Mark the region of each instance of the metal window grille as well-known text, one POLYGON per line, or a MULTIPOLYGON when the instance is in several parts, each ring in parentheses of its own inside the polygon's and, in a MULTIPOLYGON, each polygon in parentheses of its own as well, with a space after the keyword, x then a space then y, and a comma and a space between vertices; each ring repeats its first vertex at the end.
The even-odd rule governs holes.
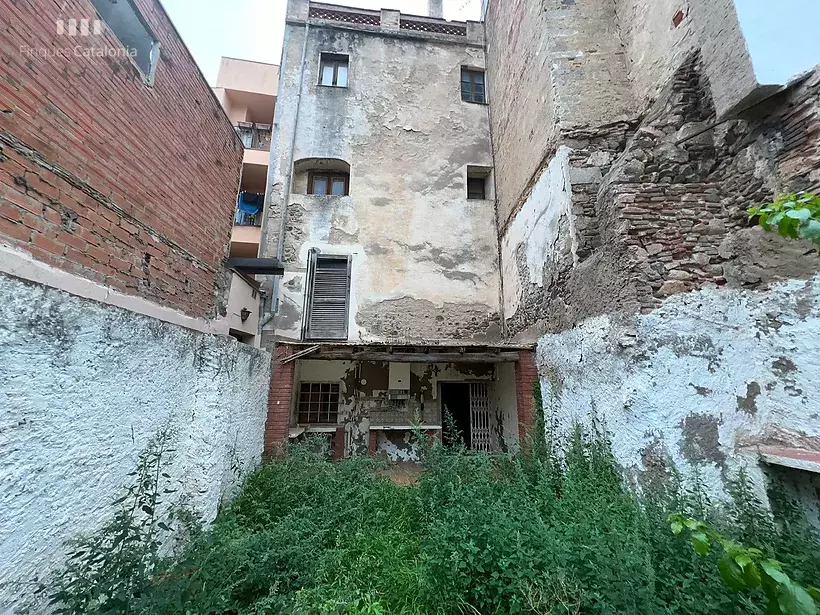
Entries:
POLYGON ((302 382, 300 386, 298 409, 298 424, 323 424, 328 423, 333 424, 337 423, 340 392, 339 384, 329 383, 310 383, 302 382))

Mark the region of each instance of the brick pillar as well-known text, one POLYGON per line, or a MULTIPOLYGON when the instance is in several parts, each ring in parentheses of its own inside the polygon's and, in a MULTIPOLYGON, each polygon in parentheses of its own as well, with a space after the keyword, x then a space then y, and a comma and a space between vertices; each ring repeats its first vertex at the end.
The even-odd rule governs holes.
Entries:
POLYGON ((520 443, 523 443, 529 430, 534 423, 533 394, 534 385, 538 376, 534 352, 521 350, 519 360, 515 365, 515 378, 519 432, 520 443))
POLYGON ((373 430, 369 430, 369 443, 368 450, 371 455, 375 454, 377 449, 377 431, 373 430))
POLYGON ((280 360, 294 353, 294 347, 280 343, 275 349, 272 362, 271 377, 267 416, 264 439, 264 451, 263 458, 266 460, 282 452, 283 443, 287 440, 293 405, 293 397, 295 389, 295 360, 285 364, 280 364, 280 360))
POLYGON ((334 443, 333 458, 335 460, 339 460, 344 457, 345 435, 345 430, 344 426, 337 426, 335 433, 334 443))

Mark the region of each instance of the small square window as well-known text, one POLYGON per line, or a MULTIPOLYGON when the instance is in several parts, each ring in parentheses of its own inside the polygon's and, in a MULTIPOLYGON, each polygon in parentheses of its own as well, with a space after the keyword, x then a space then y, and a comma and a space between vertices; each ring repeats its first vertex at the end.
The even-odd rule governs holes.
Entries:
POLYGON ((344 196, 348 195, 349 189, 349 174, 340 172, 315 172, 311 171, 308 175, 308 194, 324 196, 330 195, 335 196, 344 196))
POLYGON ((319 85, 334 87, 348 87, 348 55, 329 54, 323 53, 321 57, 319 80, 319 85))
POLYGON ((324 424, 333 424, 337 423, 340 389, 339 384, 331 383, 312 383, 302 382, 300 388, 297 421, 301 424, 309 424, 313 423, 324 424))
POLYGON ((486 198, 486 178, 482 177, 467 177, 467 198, 471 200, 482 200, 486 198))
POLYGON ((485 93, 485 78, 484 71, 462 68, 461 75, 461 96, 463 101, 483 104, 486 102, 485 93))

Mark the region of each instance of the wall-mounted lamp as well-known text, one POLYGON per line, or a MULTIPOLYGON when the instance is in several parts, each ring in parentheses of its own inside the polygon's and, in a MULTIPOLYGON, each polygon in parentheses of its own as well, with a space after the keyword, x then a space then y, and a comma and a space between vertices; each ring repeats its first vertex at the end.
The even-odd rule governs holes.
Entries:
POLYGON ((243 323, 246 322, 249 317, 251 313, 249 310, 243 307, 240 312, 240 316, 243 323))

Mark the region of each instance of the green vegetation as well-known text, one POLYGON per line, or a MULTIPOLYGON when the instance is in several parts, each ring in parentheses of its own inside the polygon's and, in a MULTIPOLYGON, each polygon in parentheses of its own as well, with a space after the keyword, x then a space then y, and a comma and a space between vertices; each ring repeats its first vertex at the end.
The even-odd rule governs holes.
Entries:
POLYGON ((332 463, 309 446, 294 446, 286 458, 266 464, 247 479, 242 490, 208 530, 200 531, 188 520, 155 521, 152 494, 161 491, 161 454, 145 453, 137 476, 141 485, 127 493, 111 523, 98 534, 77 541, 68 567, 49 590, 63 613, 164 615, 363 614, 637 614, 806 613, 810 611, 766 611, 766 587, 749 587, 741 594, 722 581, 719 549, 692 551, 686 534, 670 532, 669 515, 682 510, 688 517, 673 517, 674 523, 690 529, 692 517, 708 520, 711 540, 723 535, 747 542, 760 571, 765 569, 760 558, 775 559, 793 582, 808 587, 820 570, 817 536, 783 498, 784 507, 795 513, 776 524, 755 499, 743 475, 733 486, 734 504, 726 510, 712 507, 697 488, 681 488, 673 477, 640 503, 625 487, 602 431, 585 437, 577 428, 563 447, 560 461, 552 449, 552 439, 536 438, 521 455, 485 455, 436 445, 424 449, 424 471, 416 485, 397 486, 380 475, 378 463, 366 458, 332 463), (158 548, 167 526, 172 533, 183 527, 188 546, 160 557, 158 548))
POLYGON ((757 219, 758 224, 767 231, 776 231, 784 237, 795 239, 810 239, 820 249, 820 197, 814 194, 805 192, 781 194, 774 202, 750 208, 748 212, 751 219, 757 219))

